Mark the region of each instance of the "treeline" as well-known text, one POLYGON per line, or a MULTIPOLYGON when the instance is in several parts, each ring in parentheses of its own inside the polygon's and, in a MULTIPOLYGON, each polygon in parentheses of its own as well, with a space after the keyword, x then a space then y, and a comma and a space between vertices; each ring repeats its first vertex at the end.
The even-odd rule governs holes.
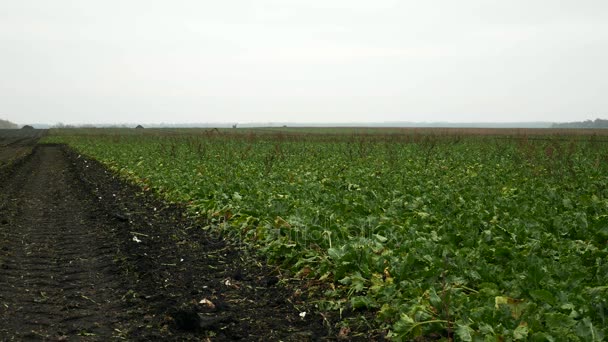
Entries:
POLYGON ((559 123, 554 123, 551 128, 608 128, 608 120, 598 118, 594 120, 589 120, 577 122, 559 123))
POLYGON ((16 129, 19 127, 18 125, 7 120, 0 119, 0 129, 16 129))

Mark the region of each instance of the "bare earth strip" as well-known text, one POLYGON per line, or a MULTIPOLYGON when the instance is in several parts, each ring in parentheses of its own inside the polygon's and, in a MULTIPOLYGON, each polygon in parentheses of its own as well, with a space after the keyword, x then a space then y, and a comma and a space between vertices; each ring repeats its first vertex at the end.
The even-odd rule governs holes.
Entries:
POLYGON ((14 160, 22 157, 28 154, 36 143, 47 131, 43 130, 30 130, 0 129, 0 168, 14 160))
POLYGON ((120 286, 116 276, 117 270, 112 261, 112 247, 103 236, 112 233, 112 228, 96 218, 96 206, 80 192, 73 189, 67 163, 60 150, 55 147, 42 147, 23 167, 7 188, 3 189, 2 201, 8 208, 8 217, 3 218, 0 234, 2 242, 2 265, 0 271, 0 310, 1 334, 5 336, 14 335, 18 339, 27 337, 58 338, 69 335, 94 336, 112 336, 119 324, 120 300, 112 289, 120 286))

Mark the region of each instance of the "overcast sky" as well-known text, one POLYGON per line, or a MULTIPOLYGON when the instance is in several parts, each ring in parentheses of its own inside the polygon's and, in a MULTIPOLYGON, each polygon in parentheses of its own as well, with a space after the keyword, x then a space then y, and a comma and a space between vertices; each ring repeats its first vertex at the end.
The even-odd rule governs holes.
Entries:
POLYGON ((89 0, 0 0, 0 117, 19 123, 243 122, 490 121, 572 121, 608 117, 608 0, 394 0, 227 0, 221 1, 89 0))

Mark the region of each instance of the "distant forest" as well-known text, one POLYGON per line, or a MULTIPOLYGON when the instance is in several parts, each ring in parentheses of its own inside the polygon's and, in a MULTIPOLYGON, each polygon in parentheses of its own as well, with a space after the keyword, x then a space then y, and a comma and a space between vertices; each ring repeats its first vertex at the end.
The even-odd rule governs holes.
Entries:
POLYGON ((554 123, 551 128, 608 128, 608 120, 598 118, 598 119, 593 120, 589 120, 577 122, 559 123, 554 123))
POLYGON ((0 129, 17 129, 19 126, 16 124, 6 120, 0 119, 0 129))

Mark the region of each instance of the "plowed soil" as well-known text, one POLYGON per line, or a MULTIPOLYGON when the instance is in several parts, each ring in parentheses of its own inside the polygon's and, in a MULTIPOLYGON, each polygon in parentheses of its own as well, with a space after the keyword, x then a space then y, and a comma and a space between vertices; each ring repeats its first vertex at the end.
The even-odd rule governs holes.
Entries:
MULTIPOLYGON (((275 272, 248 254, 244 248, 201 230, 197 223, 186 218, 181 208, 163 203, 122 182, 98 163, 84 158, 64 146, 36 145, 30 153, 3 167, 0 173, 0 340, 97 341, 120 340, 174 340, 312 341, 330 339, 321 318, 310 311, 306 304, 306 292, 284 286, 275 272)), ((26 144, 35 144, 35 136, 26 144)))
POLYGON ((0 129, 0 168, 7 165, 13 161, 22 157, 29 153, 38 140, 46 132, 43 130, 26 130, 4 129, 0 129))

